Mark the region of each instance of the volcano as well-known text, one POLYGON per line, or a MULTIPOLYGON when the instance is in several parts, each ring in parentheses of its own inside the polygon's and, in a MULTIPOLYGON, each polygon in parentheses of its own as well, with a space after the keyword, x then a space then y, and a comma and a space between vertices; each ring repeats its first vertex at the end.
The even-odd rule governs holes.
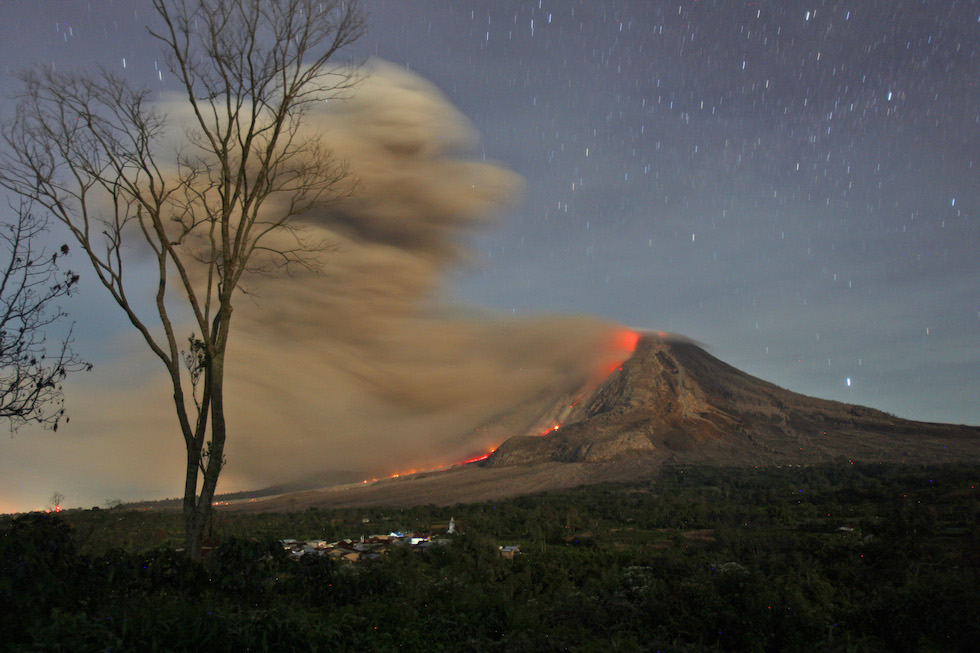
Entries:
POLYGON ((632 355, 599 384, 581 389, 575 396, 558 398, 528 433, 511 437, 485 458, 448 469, 377 481, 306 491, 250 503, 248 509, 267 510, 310 506, 448 504, 502 498, 593 483, 654 477, 664 465, 685 464, 766 466, 812 464, 839 461, 934 463, 980 461, 980 427, 908 421, 874 409, 800 395, 749 375, 715 358, 693 342, 660 334, 645 334, 639 337, 632 355))
POLYGON ((980 457, 980 428, 903 420, 878 410, 800 395, 751 376, 715 358, 696 344, 680 339, 648 335, 641 337, 633 355, 570 413, 561 427, 545 437, 515 437, 502 444, 486 461, 486 465, 528 465, 547 461, 568 462, 608 462, 629 456, 652 456, 675 462, 726 464, 801 464, 832 461, 841 458, 922 463, 948 462, 980 457))

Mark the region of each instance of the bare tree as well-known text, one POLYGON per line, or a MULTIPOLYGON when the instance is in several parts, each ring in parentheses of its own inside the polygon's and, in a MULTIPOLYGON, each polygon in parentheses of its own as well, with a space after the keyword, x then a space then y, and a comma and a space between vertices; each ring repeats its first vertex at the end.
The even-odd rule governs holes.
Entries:
POLYGON ((64 494, 59 491, 55 491, 50 497, 49 502, 51 506, 51 510, 55 512, 61 512, 62 508, 62 504, 66 498, 64 494))
POLYGON ((48 352, 46 332, 67 315, 56 305, 57 300, 72 294, 80 277, 69 270, 61 270, 61 260, 70 252, 65 244, 52 254, 47 253, 40 242, 41 234, 47 229, 46 221, 31 210, 30 203, 22 202, 17 206, 11 206, 16 218, 0 225, 0 359, 0 418, 8 421, 12 430, 28 423, 36 423, 55 430, 65 413, 62 382, 70 372, 92 368, 76 355, 72 348, 71 327, 54 351, 48 352))
POLYGON ((92 74, 33 71, 22 74, 24 89, 14 118, 3 128, 7 149, 0 159, 0 184, 41 205, 66 226, 89 258, 97 276, 167 370, 172 385, 174 405, 186 447, 183 511, 187 552, 196 558, 224 459, 225 436, 224 373, 233 309, 246 273, 317 265, 321 246, 307 240, 296 218, 348 191, 345 169, 320 139, 299 131, 313 104, 345 94, 355 82, 356 68, 329 63, 336 53, 362 35, 365 20, 356 0, 151 0, 159 21, 147 31, 162 45, 170 71, 180 82, 192 117, 183 125, 185 146, 168 150, 167 118, 153 104, 147 89, 136 89, 108 72, 92 74), (136 288, 124 252, 134 250, 134 241, 156 265, 150 316, 130 293, 136 288), (191 314, 194 326, 190 355, 181 351, 174 315, 191 314))

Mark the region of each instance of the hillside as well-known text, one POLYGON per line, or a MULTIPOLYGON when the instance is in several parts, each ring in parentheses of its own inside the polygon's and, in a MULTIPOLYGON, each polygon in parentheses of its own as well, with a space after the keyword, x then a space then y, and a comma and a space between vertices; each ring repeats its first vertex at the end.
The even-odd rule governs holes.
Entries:
POLYGON ((487 459, 442 470, 389 479, 310 490, 252 502, 229 502, 230 507, 252 510, 277 510, 319 506, 450 504, 508 497, 600 482, 655 477, 664 465, 691 464, 759 466, 812 464, 839 460, 897 462, 924 464, 980 460, 980 427, 906 421, 873 409, 801 395, 748 375, 721 361, 692 342, 647 333, 639 338, 633 355, 596 387, 583 389, 579 396, 556 398, 553 409, 536 421, 535 433, 545 424, 542 434, 517 435, 503 442, 487 459))

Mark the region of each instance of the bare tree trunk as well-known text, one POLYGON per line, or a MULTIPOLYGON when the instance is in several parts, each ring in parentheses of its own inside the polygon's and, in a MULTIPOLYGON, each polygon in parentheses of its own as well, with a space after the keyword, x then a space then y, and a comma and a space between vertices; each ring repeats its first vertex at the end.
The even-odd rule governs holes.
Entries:
POLYGON ((200 559, 204 531, 211 513, 218 480, 224 463, 224 449, 227 431, 223 399, 224 385, 225 355, 230 329, 230 319, 233 310, 230 299, 223 301, 213 328, 213 341, 208 348, 212 352, 206 359, 206 386, 208 391, 206 409, 210 410, 210 441, 205 449, 203 422, 199 422, 199 428, 193 441, 188 440, 187 475, 185 482, 184 513, 185 529, 185 547, 193 559, 200 559), (198 470, 203 471, 201 489, 197 490, 198 470), (192 457, 196 463, 192 466, 192 457))
POLYGON ((201 552, 200 545, 203 527, 197 528, 195 515, 197 511, 197 492, 198 470, 200 463, 200 454, 194 452, 192 447, 188 445, 185 478, 185 485, 182 510, 185 532, 185 550, 192 559, 199 560, 201 552))
POLYGON ((333 158, 325 142, 300 131, 307 112, 324 100, 346 96, 356 81, 355 66, 329 64, 332 57, 363 34, 364 18, 356 0, 151 0, 159 21, 148 33, 163 46, 167 66, 183 86, 191 116, 183 127, 186 145, 173 160, 167 159, 167 118, 152 104, 148 89, 134 89, 124 80, 105 72, 95 75, 38 70, 21 75, 25 88, 13 119, 3 125, 0 153, 0 185, 39 205, 63 224, 82 247, 96 275, 167 370, 186 451, 183 511, 187 554, 197 559, 223 463, 226 432, 223 397, 224 368, 233 300, 244 274, 272 274, 298 266, 315 270, 324 245, 304 239, 297 218, 350 192, 345 164, 333 158), (158 278, 153 312, 129 298, 133 284, 124 253, 139 250, 155 261, 158 278), (192 315, 191 352, 180 352, 178 332, 185 326, 173 322, 172 315, 192 315), (275 234, 290 236, 289 246, 275 246, 275 234), (196 422, 188 415, 191 403, 197 411, 196 422))

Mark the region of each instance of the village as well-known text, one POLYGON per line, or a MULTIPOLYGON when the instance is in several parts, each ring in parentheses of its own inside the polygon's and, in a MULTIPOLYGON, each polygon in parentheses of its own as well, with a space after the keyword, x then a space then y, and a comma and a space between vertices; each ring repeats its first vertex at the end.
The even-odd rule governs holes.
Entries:
MULTIPOLYGON (((407 547, 414 552, 422 554, 427 553, 431 547, 449 545, 453 540, 452 536, 457 534, 455 522, 452 518, 445 533, 439 534, 416 532, 363 535, 358 539, 349 538, 333 542, 315 539, 303 541, 289 538, 280 540, 283 547, 289 555, 297 559, 307 555, 324 556, 351 563, 358 563, 376 560, 395 547, 407 547)), ((518 545, 500 545, 497 550, 501 556, 507 559, 512 559, 521 551, 518 545)))

